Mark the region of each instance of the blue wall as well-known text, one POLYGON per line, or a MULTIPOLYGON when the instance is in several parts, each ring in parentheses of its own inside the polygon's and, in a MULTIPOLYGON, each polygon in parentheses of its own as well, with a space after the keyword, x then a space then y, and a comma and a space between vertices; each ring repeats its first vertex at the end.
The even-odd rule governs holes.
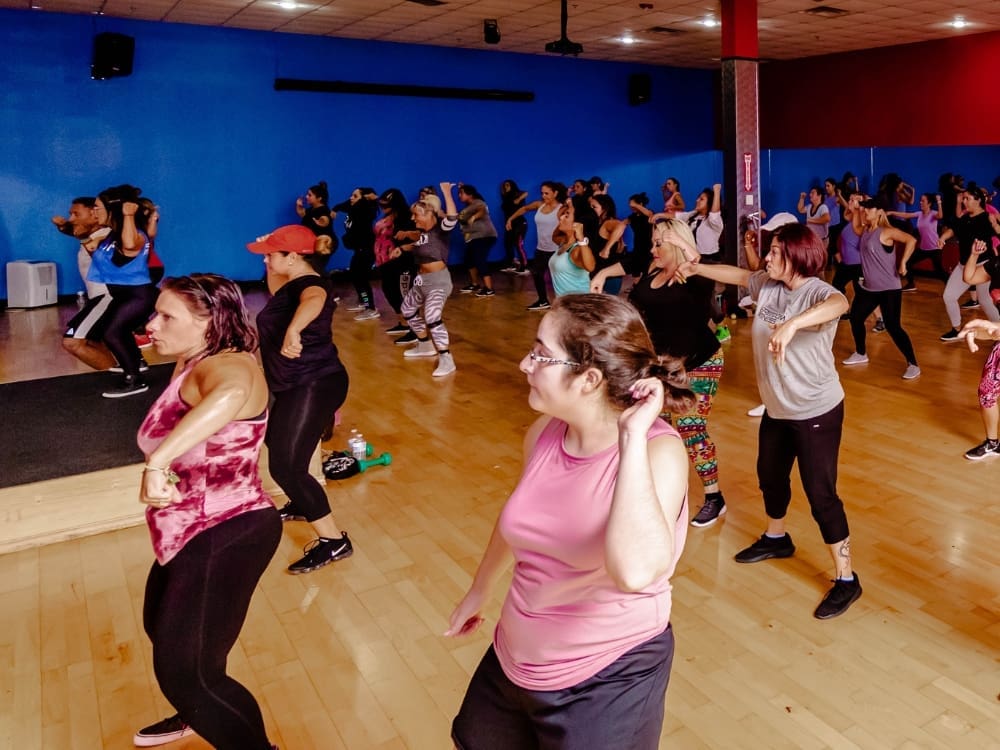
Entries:
MULTIPOLYGON (((138 185, 161 206, 162 220, 157 246, 170 274, 209 269, 241 280, 261 277, 260 259, 245 252, 244 243, 280 224, 296 221, 293 199, 320 178, 330 183, 332 203, 345 198, 356 185, 399 186, 411 198, 420 185, 446 179, 476 184, 499 213, 496 189, 503 178, 514 178, 535 197, 541 179, 569 180, 601 174, 624 210, 628 194, 645 190, 656 203, 664 176, 676 173, 692 199, 699 188, 720 179, 722 157, 713 150, 711 72, 482 51, 415 46, 22 11, 0 11, 0 258, 57 260, 60 294, 71 294, 81 287, 75 264, 76 244, 53 230, 49 216, 67 213, 69 198, 126 181, 138 185), (530 90, 537 94, 533 103, 502 103, 371 96, 274 92, 274 77, 530 90), (103 31, 123 32, 136 38, 134 74, 126 78, 92 82, 89 70, 93 34, 103 31), (627 78, 633 71, 652 74, 653 102, 635 108, 627 103, 627 78), (672 109, 681 100, 684 112, 672 109)), ((340 250, 333 265, 347 266, 347 251, 340 250)), ((0 298, 6 298, 6 278, 0 273, 0 298)))

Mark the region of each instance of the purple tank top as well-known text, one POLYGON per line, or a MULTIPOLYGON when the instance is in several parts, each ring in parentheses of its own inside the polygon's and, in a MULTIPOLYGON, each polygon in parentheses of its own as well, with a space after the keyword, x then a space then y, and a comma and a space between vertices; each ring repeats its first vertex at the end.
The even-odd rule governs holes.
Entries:
POLYGON ((863 286, 867 291, 877 292, 902 289, 902 285, 899 276, 894 245, 885 246, 881 242, 882 227, 877 227, 872 230, 866 230, 861 237, 861 261, 864 280, 863 286))
POLYGON ((841 233, 839 239, 839 249, 843 265, 857 265, 861 264, 860 248, 861 236, 856 233, 849 223, 841 233))

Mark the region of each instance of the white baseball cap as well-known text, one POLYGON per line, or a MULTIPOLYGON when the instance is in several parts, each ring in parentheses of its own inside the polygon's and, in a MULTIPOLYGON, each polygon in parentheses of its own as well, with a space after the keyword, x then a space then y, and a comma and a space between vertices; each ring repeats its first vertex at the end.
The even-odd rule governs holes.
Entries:
POLYGON ((761 229, 770 232, 772 232, 788 224, 798 223, 797 217, 790 213, 786 212, 779 212, 770 218, 766 223, 761 226, 761 229))

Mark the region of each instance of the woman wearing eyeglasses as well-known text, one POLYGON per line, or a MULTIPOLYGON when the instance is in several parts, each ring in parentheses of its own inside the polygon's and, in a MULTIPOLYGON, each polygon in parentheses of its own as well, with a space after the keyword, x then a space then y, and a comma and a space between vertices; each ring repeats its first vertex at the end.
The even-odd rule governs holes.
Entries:
POLYGON ((767 529, 758 540, 734 556, 738 563, 754 563, 769 559, 791 557, 796 549, 784 525, 791 498, 790 472, 796 459, 805 494, 834 562, 837 578, 813 614, 817 619, 828 619, 843 614, 862 593, 859 579, 853 572, 849 530, 844 506, 837 493, 836 480, 844 411, 843 394, 832 352, 839 316, 848 310, 847 298, 822 279, 826 264, 826 252, 821 240, 806 226, 794 223, 781 226, 772 236, 765 270, 754 272, 734 266, 686 262, 677 270, 677 281, 700 275, 719 282, 747 287, 757 306, 751 329, 754 361, 759 391, 766 409, 760 423, 757 472, 767 517, 767 529))
POLYGON ((687 224, 677 219, 662 219, 653 228, 652 262, 642 269, 631 256, 599 272, 593 280, 592 291, 600 291, 608 277, 641 274, 628 297, 639 311, 648 329, 657 352, 684 360, 690 389, 695 393, 696 402, 690 412, 674 414, 673 423, 683 438, 690 460, 703 483, 704 503, 691 522, 696 528, 713 525, 726 511, 725 501, 719 487, 717 450, 708 432, 707 423, 723 372, 724 353, 710 325, 714 283, 707 278, 694 277, 686 284, 670 284, 679 266, 686 260, 685 248, 692 258, 698 257, 693 234, 687 224))
POLYGON ((439 218, 440 202, 436 195, 429 194, 411 206, 412 216, 417 234, 416 239, 401 245, 393 251, 392 257, 398 257, 404 252, 410 252, 418 269, 418 273, 402 302, 401 309, 409 327, 416 337, 416 345, 403 353, 404 358, 438 357, 438 362, 432 377, 442 377, 454 372, 456 367, 450 348, 449 334, 443 322, 443 308, 454 286, 447 265, 450 235, 458 222, 458 214, 452 191, 453 183, 443 181, 440 185, 445 203, 445 217, 439 218))
POLYGON ((658 744, 673 650, 670 579, 686 540, 687 458, 678 433, 658 416, 664 410, 684 410, 691 401, 680 362, 658 356, 637 312, 624 301, 606 294, 560 296, 541 322, 534 345, 519 365, 529 385, 528 404, 542 415, 529 429, 524 442, 525 465, 520 481, 503 508, 469 592, 452 613, 446 635, 457 636, 477 630, 498 579, 513 559, 513 576, 490 647, 474 675, 451 731, 455 746, 461 750, 564 749, 627 747, 631 750, 653 750, 658 744))

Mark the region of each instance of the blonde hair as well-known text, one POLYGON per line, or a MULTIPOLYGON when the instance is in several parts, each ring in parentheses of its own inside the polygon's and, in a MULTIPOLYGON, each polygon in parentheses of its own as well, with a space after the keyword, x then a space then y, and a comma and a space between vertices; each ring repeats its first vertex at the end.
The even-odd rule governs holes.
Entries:
POLYGON ((435 194, 428 194, 413 204, 411 206, 411 211, 416 210, 430 211, 439 216, 441 212, 441 202, 439 197, 435 194))
MULTIPOLYGON (((661 228, 671 230, 692 247, 697 247, 694 235, 690 227, 687 223, 674 218, 668 218, 657 223, 654 227, 654 233, 661 228)), ((673 243, 663 243, 672 250, 678 258, 681 263, 687 258, 682 247, 673 243)))

